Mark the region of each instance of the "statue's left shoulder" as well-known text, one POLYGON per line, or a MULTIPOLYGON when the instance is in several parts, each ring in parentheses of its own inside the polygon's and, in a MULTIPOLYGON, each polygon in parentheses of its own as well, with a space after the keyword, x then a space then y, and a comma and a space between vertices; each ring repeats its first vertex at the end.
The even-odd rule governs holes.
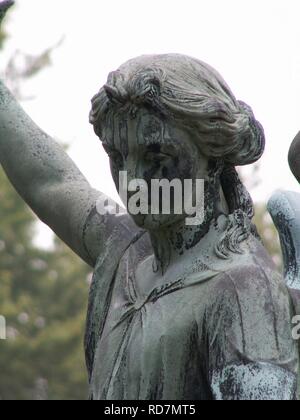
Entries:
POLYGON ((296 374, 298 367, 298 353, 296 344, 292 338, 291 301, 287 290, 276 271, 268 273, 261 269, 259 264, 252 263, 247 266, 234 267, 221 275, 211 283, 210 298, 205 311, 205 325, 209 360, 213 370, 222 368, 224 365, 248 363, 249 361, 267 363, 296 374))
POLYGON ((211 284, 213 288, 210 292, 211 301, 207 304, 205 322, 209 369, 211 373, 224 372, 224 367, 234 374, 235 370, 230 370, 234 366, 239 368, 247 365, 251 372, 255 372, 258 367, 271 378, 275 375, 287 379, 294 390, 299 366, 299 358, 297 345, 292 336, 292 305, 288 290, 280 276, 276 271, 268 267, 261 267, 259 262, 249 261, 248 265, 243 264, 231 268, 216 279, 211 284))

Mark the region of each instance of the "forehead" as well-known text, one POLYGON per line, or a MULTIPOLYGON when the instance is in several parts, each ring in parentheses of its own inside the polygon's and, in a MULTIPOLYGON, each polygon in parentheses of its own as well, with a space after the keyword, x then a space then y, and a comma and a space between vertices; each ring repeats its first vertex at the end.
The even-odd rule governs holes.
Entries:
POLYGON ((142 110, 138 113, 137 117, 132 126, 132 134, 136 133, 136 140, 139 145, 146 145, 146 146, 158 143, 163 143, 167 129, 167 124, 165 120, 161 117, 157 115, 146 110, 142 110))
POLYGON ((169 125, 164 117, 144 108, 142 108, 137 110, 133 115, 127 112, 120 112, 110 115, 107 121, 103 143, 115 148, 120 149, 124 148, 124 143, 130 145, 132 144, 146 146, 159 143, 165 143, 169 137, 169 125))

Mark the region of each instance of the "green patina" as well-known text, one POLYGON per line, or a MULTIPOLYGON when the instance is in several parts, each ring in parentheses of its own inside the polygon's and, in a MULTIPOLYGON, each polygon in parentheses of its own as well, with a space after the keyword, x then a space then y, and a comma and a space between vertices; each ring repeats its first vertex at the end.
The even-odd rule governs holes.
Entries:
MULTIPOLYGON (((95 269, 91 288, 86 335, 86 355, 90 381, 90 397, 94 399, 191 399, 296 399, 299 367, 298 343, 293 340, 291 321, 298 303, 297 293, 289 293, 289 288, 300 289, 298 256, 300 231, 295 217, 291 223, 289 206, 297 210, 300 199, 275 200, 270 208, 281 235, 286 267, 287 285, 275 269, 252 224, 253 204, 235 169, 236 166, 251 164, 260 158, 264 149, 264 132, 249 106, 236 99, 222 77, 208 65, 193 58, 177 54, 141 56, 126 63, 109 76, 107 83, 93 99, 90 120, 110 157, 113 178, 117 184, 119 170, 126 170, 130 179, 137 177, 149 182, 153 178, 202 179, 206 181, 204 222, 198 226, 185 226, 186 215, 147 215, 100 215, 97 211, 97 200, 104 195, 93 189, 66 153, 29 118, 4 85, 0 82, 0 163, 18 192, 41 219, 84 260, 95 269)), ((0 4, 0 21, 12 2, 3 0, 0 4)))

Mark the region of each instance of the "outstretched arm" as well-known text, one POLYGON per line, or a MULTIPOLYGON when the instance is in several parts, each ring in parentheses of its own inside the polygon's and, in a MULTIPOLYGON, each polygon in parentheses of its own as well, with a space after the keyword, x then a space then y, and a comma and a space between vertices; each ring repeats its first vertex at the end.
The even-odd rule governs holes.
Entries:
MULTIPOLYGON (((3 83, 0 80, 0 162, 10 180, 16 189, 37 215, 43 221, 66 243, 80 256, 91 265, 94 265, 102 245, 113 230, 116 223, 120 223, 121 219, 114 216, 97 216, 97 226, 92 225, 89 215, 95 207, 97 199, 101 194, 93 189, 73 162, 59 145, 39 128, 24 111, 3 83), (89 221, 87 229, 87 219, 89 221)), ((0 23, 7 9, 13 2, 0 0, 0 23)))
POLYGON ((84 222, 88 215, 89 210, 100 194, 91 188, 87 181, 72 161, 60 146, 40 129, 35 124, 26 114, 3 84, 0 81, 0 162, 12 184, 41 220, 51 227, 55 233, 86 261, 86 257, 82 245, 82 231, 84 222))

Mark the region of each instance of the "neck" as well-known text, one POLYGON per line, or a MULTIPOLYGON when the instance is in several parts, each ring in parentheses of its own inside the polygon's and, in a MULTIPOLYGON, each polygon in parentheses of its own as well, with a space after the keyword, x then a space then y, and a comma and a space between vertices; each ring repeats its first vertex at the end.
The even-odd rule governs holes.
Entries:
POLYGON ((204 221, 201 225, 193 226, 188 226, 184 220, 164 228, 150 232, 150 235, 155 256, 155 263, 153 268, 155 272, 160 272, 163 276, 173 264, 177 262, 182 256, 186 254, 199 243, 204 236, 208 234, 211 225, 213 221, 216 221, 221 214, 228 214, 227 206, 222 191, 219 186, 217 192, 209 191, 206 192, 206 204, 204 221))

